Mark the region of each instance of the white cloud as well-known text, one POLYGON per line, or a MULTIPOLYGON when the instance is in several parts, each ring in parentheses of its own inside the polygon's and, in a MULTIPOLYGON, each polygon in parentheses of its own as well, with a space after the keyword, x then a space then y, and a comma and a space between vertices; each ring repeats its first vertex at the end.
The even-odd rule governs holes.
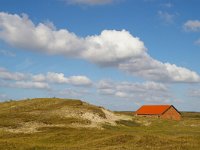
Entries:
POLYGON ((185 68, 176 66, 175 64, 165 63, 155 60, 148 55, 147 55, 142 58, 134 59, 133 59, 126 63, 122 64, 120 64, 119 68, 122 70, 127 72, 133 75, 135 75, 139 77, 142 77, 149 80, 164 82, 181 82, 190 83, 200 82, 200 76, 195 72, 185 68))
POLYGON ((64 0, 69 4, 79 4, 83 5, 81 4, 86 5, 100 5, 109 4, 114 2, 118 0, 64 0))
POLYGON ((185 31, 198 32, 200 31, 200 20, 188 20, 188 21, 184 23, 183 27, 185 31))
POLYGON ((76 56, 77 52, 83 48, 82 44, 82 40, 80 39, 75 35, 66 30, 59 30, 57 31, 46 25, 40 22, 36 27, 31 20, 29 20, 28 16, 23 14, 22 16, 17 15, 13 15, 5 13, 0 13, 0 38, 7 42, 8 43, 14 46, 22 48, 26 48, 39 51, 41 50, 49 54, 64 54, 76 56))
POLYGON ((14 72, 10 72, 4 68, 1 68, 0 66, 0 78, 7 80, 24 80, 28 77, 22 73, 16 72, 12 73, 14 72))
POLYGON ((37 83, 50 83, 65 84, 69 84, 77 86, 91 86, 92 84, 92 82, 88 77, 84 76, 75 76, 65 77, 63 73, 48 72, 45 76, 45 74, 38 74, 32 75, 34 74, 28 74, 16 72, 11 72, 7 70, 4 68, 0 68, 0 79, 7 80, 19 81, 21 82, 16 82, 16 85, 21 85, 25 87, 26 86, 31 87, 31 84, 36 87, 37 85, 39 88, 39 84, 37 83), (28 81, 30 82, 27 82, 28 81))
POLYGON ((59 83, 68 83, 68 79, 66 77, 65 78, 63 73, 60 73, 48 72, 46 78, 46 79, 48 82, 59 83))
POLYGON ((63 73, 60 73, 48 72, 46 77, 46 81, 48 82, 59 83, 63 83, 70 84, 78 86, 91 86, 92 84, 92 82, 88 77, 84 76, 71 76, 67 78, 68 77, 65 77, 63 73))
MULTIPOLYGON (((200 82, 199 75, 193 71, 182 67, 179 67, 174 64, 167 63, 163 63, 152 58, 148 54, 143 42, 137 37, 132 36, 128 31, 124 30, 120 31, 112 30, 106 30, 102 31, 100 35, 87 36, 86 38, 79 37, 65 29, 56 30, 56 28, 46 24, 40 23, 38 25, 34 25, 32 21, 25 15, 20 16, 6 13, 0 13, 0 38, 9 44, 19 48, 23 48, 27 50, 37 51, 49 54, 56 55, 60 55, 68 57, 73 57, 87 60, 98 65, 103 66, 110 66, 118 68, 123 71, 128 72, 133 75, 139 76, 149 80, 164 82, 200 82)), ((49 81, 60 83, 70 83, 75 85, 78 83, 74 81, 79 79, 79 83, 83 82, 86 86, 90 82, 86 79, 78 77, 76 79, 68 77, 69 78, 64 77, 64 74, 60 73, 55 73, 53 74, 49 74, 50 77, 49 81)), ((162 12, 160 12, 160 15, 166 16, 166 20, 170 21, 173 17, 162 12)), ((35 77, 37 81, 42 81, 45 77, 41 75, 35 77)))
POLYGON ((69 83, 74 84, 72 85, 82 86, 83 85, 88 86, 92 85, 92 81, 88 78, 85 76, 72 76, 68 78, 69 83))
POLYGON ((171 98, 171 95, 169 91, 167 86, 163 84, 154 82, 135 83, 125 82, 116 82, 104 80, 103 80, 98 83, 97 88, 98 93, 101 94, 109 96, 114 96, 116 97, 125 99, 132 100, 136 102, 140 102, 144 101, 152 103, 157 102, 161 103, 165 103, 167 101, 171 98))
POLYGON ((33 76, 31 74, 27 74, 16 72, 11 72, 7 70, 4 68, 0 68, 0 79, 4 79, 2 80, 1 81, 1 86, 5 87, 20 88, 31 88, 44 89, 48 89, 50 88, 48 84, 48 83, 32 81, 27 81, 30 80, 31 80, 31 76, 33 76), (12 81, 16 81, 14 82, 7 82, 8 80, 12 81))
POLYGON ((115 94, 115 96, 123 98, 125 98, 129 96, 128 93, 119 91, 118 90, 115 94))
POLYGON ((138 38, 132 36, 129 32, 124 30, 120 31, 112 30, 106 30, 102 31, 100 35, 88 36, 84 38, 79 37, 65 29, 56 30, 42 23, 37 24, 39 25, 34 25, 32 21, 25 15, 20 16, 15 14, 15 15, 4 13, 0 13, 0 38, 6 42, 16 47, 24 48, 25 49, 41 51, 45 53, 52 54, 59 54, 63 55, 67 57, 73 57, 82 58, 90 61, 97 64, 102 65, 115 65, 132 57, 137 57, 143 53, 146 49, 142 41, 138 38))
POLYGON ((167 88, 164 84, 153 82, 137 83, 119 82, 121 83, 116 85, 113 81, 105 80, 101 80, 98 84, 98 89, 115 89, 129 91, 139 91, 143 92, 145 89, 145 91, 147 90, 151 90, 166 91, 167 89, 167 88))
POLYGON ((82 57, 90 61, 100 65, 109 66, 113 66, 130 59, 133 57, 140 57, 146 50, 146 49, 143 42, 138 38, 137 37, 133 37, 129 32, 124 30, 120 31, 112 30, 103 30, 100 35, 90 36, 86 37, 87 45, 87 50, 86 50, 82 53, 82 57))
POLYGON ((49 85, 47 84, 49 83, 40 82, 26 81, 19 81, 15 82, 12 86, 12 87, 19 88, 26 88, 33 89, 31 88, 42 89, 50 89, 49 85))
POLYGON ((38 82, 44 82, 46 80, 46 76, 43 74, 39 74, 35 75, 32 75, 32 80, 38 82))
POLYGON ((33 79, 37 81, 43 81, 55 83, 68 84, 70 84, 78 86, 88 86, 92 85, 92 82, 88 77, 84 76, 75 76, 65 77, 63 73, 48 72, 46 76, 42 74, 37 75, 33 76, 33 79))
POLYGON ((167 12, 159 11, 158 10, 158 15, 162 21, 164 21, 166 23, 173 23, 175 18, 177 15, 178 14, 172 14, 167 12))
POLYGON ((50 88, 49 84, 44 82, 28 81, 23 81, 25 80, 19 81, 10 82, 6 80, 7 81, 3 80, 0 80, 0 85, 1 87, 16 88, 32 89, 44 89, 49 90, 50 88))

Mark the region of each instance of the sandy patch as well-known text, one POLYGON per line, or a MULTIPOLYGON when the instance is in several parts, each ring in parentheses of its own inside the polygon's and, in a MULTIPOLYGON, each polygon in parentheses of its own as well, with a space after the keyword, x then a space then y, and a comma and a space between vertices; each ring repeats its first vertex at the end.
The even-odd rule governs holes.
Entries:
POLYGON ((61 127, 65 126, 61 124, 55 125, 57 124, 53 125, 50 125, 42 123, 34 122, 28 122, 24 123, 21 123, 21 126, 17 128, 10 128, 4 127, 6 128, 1 128, 2 130, 14 133, 32 133, 39 132, 38 129, 38 128, 45 127, 61 127))

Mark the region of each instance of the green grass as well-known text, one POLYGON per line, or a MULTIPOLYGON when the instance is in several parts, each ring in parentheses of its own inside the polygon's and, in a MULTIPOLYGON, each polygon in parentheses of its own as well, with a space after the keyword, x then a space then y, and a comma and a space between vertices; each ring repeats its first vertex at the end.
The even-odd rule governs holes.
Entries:
MULTIPOLYGON (((165 120, 152 118, 141 118, 133 117, 131 121, 121 120, 117 121, 117 126, 112 126, 109 124, 102 125, 104 129, 88 128, 75 128, 67 126, 42 127, 37 130, 40 132, 28 133, 13 133, 0 129, 0 149, 5 150, 161 150, 165 149, 178 150, 199 150, 200 144, 200 113, 182 112, 183 119, 180 121, 165 120)), ((30 122, 34 121, 49 124, 63 124, 67 125, 73 123, 86 124, 90 124, 90 121, 71 117, 66 118, 56 115, 50 115, 50 112, 54 110, 64 109, 66 107, 70 107, 74 109, 81 109, 87 111, 92 111, 102 117, 106 116, 97 106, 89 105, 79 100, 73 100, 59 99, 53 98, 55 99, 43 99, 25 100, 18 102, 16 101, 0 103, 0 128, 19 128, 22 122, 30 122), (31 112, 41 112, 39 113, 33 113, 31 112)), ((131 116, 132 112, 115 112, 119 114, 125 114, 131 116)))

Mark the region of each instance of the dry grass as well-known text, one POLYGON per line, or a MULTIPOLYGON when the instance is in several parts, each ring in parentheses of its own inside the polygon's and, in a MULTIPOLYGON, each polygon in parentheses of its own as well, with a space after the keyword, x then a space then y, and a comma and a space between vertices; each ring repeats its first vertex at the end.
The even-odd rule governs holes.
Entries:
POLYGON ((55 99, 40 99, 26 100, 18 102, 15 101, 0 103, 0 149, 7 150, 76 150, 151 150, 171 149, 176 150, 199 150, 200 144, 200 113, 190 113, 184 112, 182 121, 175 121, 150 118, 137 118, 132 116, 132 112, 116 112, 117 116, 113 115, 113 113, 96 106, 90 105, 79 100, 71 100, 59 99, 53 98, 55 99), (72 110, 80 116, 84 113, 89 112, 103 120, 114 118, 111 122, 116 121, 115 127, 108 122, 103 122, 101 129, 95 128, 85 128, 90 125, 92 121, 85 118, 69 116, 64 117, 67 113, 63 110, 72 110), (36 132, 23 132, 26 130, 30 130, 27 128, 35 128, 36 132), (124 119, 131 118, 131 120, 122 120, 124 119), (123 115, 128 115, 125 117, 120 117, 123 115), (21 130, 22 132, 12 132, 21 130), (120 120, 116 120, 117 117, 120 120))

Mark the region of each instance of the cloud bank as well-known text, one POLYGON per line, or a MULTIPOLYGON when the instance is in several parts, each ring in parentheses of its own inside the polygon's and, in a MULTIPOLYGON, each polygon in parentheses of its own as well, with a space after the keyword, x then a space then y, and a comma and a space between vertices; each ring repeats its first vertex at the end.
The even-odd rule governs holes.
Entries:
POLYGON ((144 79, 162 82, 166 82, 171 83, 175 82, 184 83, 198 83, 200 82, 200 78, 198 74, 195 72, 190 70, 183 67, 179 67, 174 64, 167 63, 163 63, 154 59, 148 55, 144 55, 142 58, 134 59, 129 60, 127 63, 120 64, 119 67, 122 70, 136 76, 146 78, 144 79))
POLYGON ((16 72, 10 72, 8 71, 4 68, 0 67, 0 77, 1 79, 10 80, 24 80, 28 77, 22 73, 16 72))
POLYGON ((87 86, 92 86, 92 82, 88 77, 84 76, 75 76, 65 77, 63 73, 48 72, 47 74, 28 74, 17 72, 11 72, 7 70, 4 68, 0 68, 0 74, 1 86, 5 86, 16 88, 31 88, 46 89, 50 89, 49 83, 60 84, 67 84, 75 86, 84 86, 89 87, 87 86), (10 81, 15 81, 13 82, 8 82, 10 81))
POLYGON ((136 102, 140 102, 163 103, 170 101, 171 95, 169 91, 167 86, 163 84, 154 82, 135 83, 125 82, 115 82, 106 80, 102 80, 97 84, 98 93, 101 94, 109 96, 114 96, 120 98, 132 100, 136 102))
MULTIPOLYGON (((80 37, 73 33, 65 29, 61 29, 57 30, 51 25, 40 23, 36 25, 24 14, 20 16, 16 14, 10 14, 2 12, 0 15, 0 39, 11 45, 15 47, 24 49, 25 50, 29 50, 41 52, 52 55, 63 55, 61 56, 83 59, 100 66, 109 67, 115 67, 132 75, 141 77, 145 79, 150 80, 162 82, 178 82, 191 83, 200 82, 200 77, 197 73, 186 68, 176 66, 175 64, 165 63, 159 61, 154 59, 148 55, 147 50, 143 42, 139 38, 132 35, 127 31, 125 30, 118 31, 114 30, 104 30, 98 35, 93 35, 85 37, 80 37)), ((80 77, 74 78, 74 77, 65 79, 62 74, 55 75, 55 79, 58 82, 71 82, 75 84, 75 80, 86 80, 80 77)), ((21 75, 16 75, 18 79, 21 75)))
POLYGON ((170 93, 167 85, 161 83, 149 81, 140 83, 140 82, 136 83, 123 81, 119 82, 114 81, 110 80, 100 80, 95 83, 85 76, 73 76, 67 77, 62 73, 49 72, 45 74, 34 74, 28 73, 28 74, 17 72, 13 72, 9 71, 4 68, 1 68, 0 75, 0 86, 2 87, 20 89, 34 89, 45 90, 48 94, 50 96, 66 97, 70 96, 74 97, 81 97, 85 95, 98 95, 105 96, 108 98, 114 97, 119 99, 132 100, 139 103, 143 102, 156 103, 164 103, 169 102, 172 97, 170 93), (57 87, 57 85, 63 84, 62 88, 57 87), (5 74, 9 76, 9 78, 5 78, 5 74))
POLYGON ((65 77, 63 73, 48 72, 46 75, 42 74, 34 75, 32 75, 32 79, 33 81, 46 82, 62 84, 69 84, 79 86, 91 86, 92 84, 92 82, 88 77, 84 76, 75 76, 65 77))

